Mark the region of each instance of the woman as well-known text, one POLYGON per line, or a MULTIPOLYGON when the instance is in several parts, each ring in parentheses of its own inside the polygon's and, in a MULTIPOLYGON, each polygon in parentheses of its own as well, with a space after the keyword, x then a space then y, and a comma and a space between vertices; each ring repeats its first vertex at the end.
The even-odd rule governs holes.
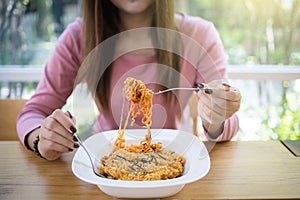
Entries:
MULTIPOLYGON (((214 93, 196 92, 199 100, 200 115, 205 133, 209 139, 218 141, 229 140, 235 135, 238 129, 238 119, 235 113, 239 108, 241 96, 237 89, 233 90, 224 90, 228 87, 218 80, 226 79, 226 63, 224 50, 218 34, 213 25, 209 22, 197 17, 192 17, 181 14, 174 14, 173 0, 90 0, 83 2, 83 19, 78 19, 66 29, 59 39, 52 56, 46 64, 44 77, 40 82, 35 93, 21 112, 17 120, 17 129, 20 140, 28 149, 33 150, 39 155, 49 160, 55 160, 62 154, 73 150, 79 146, 73 142, 73 134, 77 131, 75 127, 75 118, 68 112, 64 112, 60 110, 72 92, 75 84, 87 83, 89 89, 93 94, 100 113, 95 124, 95 131, 102 131, 118 128, 117 119, 120 115, 122 97, 120 97, 121 86, 125 77, 132 76, 146 83, 155 90, 178 86, 193 86, 198 83, 207 83, 214 93), (114 38, 105 48, 96 49, 107 41, 114 38), (97 68, 92 61, 95 57, 99 65, 97 68), (124 38, 117 33, 126 33, 124 38), (153 27, 154 29, 149 29, 145 27, 153 27)), ((153 110, 153 127, 164 128, 184 129, 186 105, 191 93, 178 92, 158 95, 153 98, 154 105, 153 110)))

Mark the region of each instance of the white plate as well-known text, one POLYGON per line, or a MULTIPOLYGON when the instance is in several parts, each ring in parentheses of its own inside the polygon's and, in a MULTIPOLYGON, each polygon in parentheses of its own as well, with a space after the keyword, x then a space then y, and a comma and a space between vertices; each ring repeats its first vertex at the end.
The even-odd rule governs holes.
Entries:
MULTIPOLYGON (((151 181, 127 181, 107 179, 99 177, 94 174, 88 157, 81 146, 77 151, 72 162, 72 171, 78 178, 86 182, 97 185, 103 192, 111 196, 122 198, 160 198, 173 195, 180 191, 186 184, 199 180, 207 174, 210 168, 210 160, 208 152, 204 144, 196 137, 193 134, 178 130, 162 129, 151 129, 153 143, 158 141, 162 142, 162 146, 184 156, 185 160, 184 172, 183 175, 177 178, 167 180, 151 181)), ((117 137, 117 130, 112 130, 99 133, 88 138, 84 143, 88 150, 95 155, 99 159, 105 155, 107 155, 112 151, 114 141, 117 137)), ((132 142, 138 142, 144 138, 145 129, 129 129, 125 131, 125 139, 132 142)))

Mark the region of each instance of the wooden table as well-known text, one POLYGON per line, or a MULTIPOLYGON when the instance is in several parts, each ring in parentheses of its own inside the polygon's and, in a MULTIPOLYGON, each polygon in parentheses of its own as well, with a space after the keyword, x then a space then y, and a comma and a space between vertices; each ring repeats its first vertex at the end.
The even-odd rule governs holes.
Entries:
MULTIPOLYGON (((211 161, 211 168, 208 174, 202 179, 198 181, 187 185, 177 194, 165 199, 289 199, 296 198, 300 199, 300 157, 296 157, 292 154, 278 141, 252 141, 250 142, 229 142, 216 144, 210 153, 211 161)), ((66 154, 56 161, 47 161, 36 156, 32 153, 24 149, 19 142, 0 142, 0 199, 90 199, 116 199, 103 193, 97 186, 86 183, 76 178, 71 169, 71 164, 74 153, 66 154)))

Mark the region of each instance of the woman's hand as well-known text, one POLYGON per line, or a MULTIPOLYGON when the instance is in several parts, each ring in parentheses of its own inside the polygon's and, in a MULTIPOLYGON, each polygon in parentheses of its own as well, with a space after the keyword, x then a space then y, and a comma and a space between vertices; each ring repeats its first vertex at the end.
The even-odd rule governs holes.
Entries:
POLYGON ((238 111, 240 107, 241 95, 238 89, 230 86, 225 82, 221 80, 216 80, 207 84, 208 88, 212 89, 212 94, 209 94, 202 90, 197 93, 199 98, 199 104, 200 116, 203 122, 203 125, 207 132, 214 137, 218 137, 223 130, 223 125, 225 120, 231 117, 234 113, 238 111))
POLYGON ((78 148, 78 144, 74 143, 73 138, 73 134, 77 131, 75 127, 75 118, 68 112, 64 113, 62 110, 57 109, 49 116, 42 121, 41 127, 32 132, 28 140, 28 144, 32 143, 32 142, 36 136, 39 136, 38 150, 42 156, 48 160, 54 160, 60 157, 62 153, 73 151, 74 148, 78 148))

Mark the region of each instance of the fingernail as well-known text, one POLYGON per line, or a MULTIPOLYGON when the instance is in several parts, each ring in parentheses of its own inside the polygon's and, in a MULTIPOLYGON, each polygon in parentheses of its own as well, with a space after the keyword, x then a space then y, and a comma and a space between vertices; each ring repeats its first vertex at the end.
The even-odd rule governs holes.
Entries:
POLYGON ((68 149, 70 153, 71 152, 74 150, 70 148, 68 149))
POLYGON ((68 113, 70 118, 72 119, 73 117, 69 111, 66 112, 68 113))
POLYGON ((73 133, 77 132, 77 129, 72 125, 71 124, 70 129, 72 132, 73 133))
POLYGON ((202 83, 197 83, 197 87, 200 88, 204 88, 204 84, 202 83))
POLYGON ((230 85, 226 83, 222 83, 223 87, 224 85, 224 90, 226 91, 230 91, 231 86, 230 85))
POLYGON ((79 148, 79 144, 78 143, 74 143, 73 147, 75 148, 79 148))
POLYGON ((78 142, 78 140, 76 136, 74 134, 73 139, 73 141, 78 142))
POLYGON ((222 85, 228 87, 232 87, 230 85, 226 83, 222 83, 222 85))
POLYGON ((213 90, 211 89, 205 89, 205 93, 210 94, 214 93, 213 92, 213 90))

